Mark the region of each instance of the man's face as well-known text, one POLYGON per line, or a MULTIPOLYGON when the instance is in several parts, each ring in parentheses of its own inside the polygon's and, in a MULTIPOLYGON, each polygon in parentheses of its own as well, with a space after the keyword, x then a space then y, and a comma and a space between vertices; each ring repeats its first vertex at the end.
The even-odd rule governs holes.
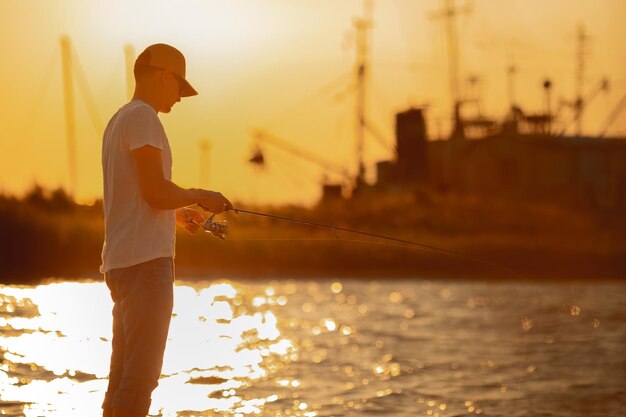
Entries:
POLYGON ((184 85, 182 79, 176 74, 164 69, 161 75, 162 79, 161 99, 161 107, 160 111, 164 113, 168 113, 172 110, 173 105, 181 100, 181 91, 184 85))

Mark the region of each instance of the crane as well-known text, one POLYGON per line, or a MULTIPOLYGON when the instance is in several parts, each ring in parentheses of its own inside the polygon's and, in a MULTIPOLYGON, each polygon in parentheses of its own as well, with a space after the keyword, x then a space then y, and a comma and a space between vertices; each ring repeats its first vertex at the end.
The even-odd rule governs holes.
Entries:
POLYGON ((248 161, 252 163, 261 166, 265 165, 265 158, 262 151, 261 144, 271 145, 291 154, 312 164, 322 167, 325 171, 334 173, 338 175, 342 178, 342 184, 343 188, 348 187, 353 183, 353 179, 347 168, 331 161, 308 150, 279 137, 262 129, 253 129, 250 133, 256 144, 252 157, 248 161))

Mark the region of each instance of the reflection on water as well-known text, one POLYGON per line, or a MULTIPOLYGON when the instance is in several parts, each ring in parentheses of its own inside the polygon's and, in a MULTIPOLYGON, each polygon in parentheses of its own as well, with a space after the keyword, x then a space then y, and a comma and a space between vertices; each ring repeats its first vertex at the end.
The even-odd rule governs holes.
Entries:
MULTIPOLYGON (((285 416, 331 416, 368 414, 443 416, 468 415, 616 415, 626 407, 626 369, 623 351, 626 344, 625 284, 574 284, 546 285, 457 283, 417 281, 226 282, 178 283, 175 289, 175 305, 161 380, 153 395, 151 414, 166 416, 250 415, 285 416)), ((65 283, 28 287, 0 286, 0 412, 6 416, 78 416, 97 415, 106 388, 110 350, 112 304, 106 286, 100 282, 65 283)))

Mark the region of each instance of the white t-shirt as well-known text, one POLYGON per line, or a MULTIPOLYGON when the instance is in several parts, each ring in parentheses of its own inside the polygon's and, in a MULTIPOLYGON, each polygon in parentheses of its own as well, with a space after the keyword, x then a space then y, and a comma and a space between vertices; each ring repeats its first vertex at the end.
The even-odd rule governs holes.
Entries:
POLYGON ((162 150, 163 169, 164 177, 171 181, 172 156, 167 136, 155 110, 151 106, 140 100, 133 100, 118 110, 109 122, 104 132, 102 148, 102 166, 103 170, 105 237, 102 252, 102 264, 99 271, 105 273, 112 269, 131 266, 161 257, 175 257, 175 210, 163 210, 152 208, 142 196, 134 166, 131 151, 146 146, 151 146, 162 150))

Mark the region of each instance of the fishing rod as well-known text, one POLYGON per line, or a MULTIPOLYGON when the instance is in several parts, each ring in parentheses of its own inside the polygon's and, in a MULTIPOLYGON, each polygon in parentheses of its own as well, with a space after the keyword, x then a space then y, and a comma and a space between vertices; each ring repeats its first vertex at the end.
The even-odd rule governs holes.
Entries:
MULTIPOLYGON (((265 213, 233 207, 226 210, 233 211, 237 214, 241 213, 268 218, 332 230, 336 232, 344 232, 361 235, 398 243, 407 246, 415 247, 445 254, 496 268, 507 272, 521 279, 521 275, 509 268, 490 261, 462 254, 452 251, 434 246, 410 240, 402 239, 391 236, 384 235, 343 227, 289 217, 265 213)), ((203 226, 204 230, 212 235, 221 239, 226 239, 228 232, 228 225, 225 220, 219 221, 213 220, 216 214, 212 214, 205 222, 203 226)), ((341 240, 338 236, 337 239, 341 240)))

